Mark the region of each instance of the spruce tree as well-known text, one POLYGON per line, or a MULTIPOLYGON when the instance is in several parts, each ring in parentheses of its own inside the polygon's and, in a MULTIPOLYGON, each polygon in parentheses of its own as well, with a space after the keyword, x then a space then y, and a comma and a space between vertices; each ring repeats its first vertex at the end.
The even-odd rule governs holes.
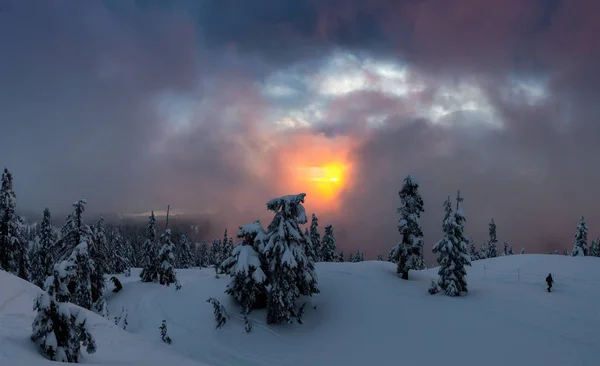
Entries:
POLYGON ((209 252, 208 245, 206 241, 203 241, 199 248, 199 266, 204 268, 209 266, 209 252))
POLYGON ((503 249, 502 256, 506 256, 509 255, 509 249, 508 242, 506 241, 504 241, 503 245, 504 245, 503 249))
POLYGON ((343 263, 345 259, 344 258, 344 253, 345 252, 341 251, 340 252, 337 256, 337 262, 343 263))
POLYGON ((478 251, 477 251, 475 243, 473 239, 469 237, 467 240, 469 244, 469 252, 471 260, 472 261, 474 261, 480 259, 480 256, 478 251))
POLYGON ((348 258, 348 262, 353 263, 355 262, 355 258, 353 254, 351 253, 350 253, 348 258))
POLYGON ((219 239, 214 239, 210 249, 209 258, 209 264, 214 266, 217 267, 221 264, 223 260, 221 257, 222 251, 221 247, 221 243, 219 239))
POLYGON ((233 297, 239 302, 242 307, 242 314, 244 318, 246 331, 250 331, 252 327, 248 317, 252 309, 258 301, 264 301, 266 294, 267 277, 263 269, 266 271, 266 259, 261 260, 260 249, 260 244, 256 241, 256 237, 264 231, 258 221, 253 224, 240 226, 240 230, 237 237, 242 239, 242 243, 236 246, 232 252, 232 256, 225 260, 222 266, 226 269, 226 271, 232 278, 225 292, 233 297))
POLYGON ((355 263, 359 262, 363 262, 364 260, 364 254, 359 250, 361 249, 357 249, 356 254, 352 258, 351 262, 355 262, 355 263))
POLYGON ((481 259, 485 259, 488 258, 488 248, 487 243, 485 240, 482 244, 480 254, 481 259))
POLYGON ((320 261, 322 260, 321 256, 322 252, 321 245, 321 238, 320 234, 318 230, 318 217, 314 212, 312 215, 310 229, 310 240, 314 251, 316 256, 315 261, 320 261))
POLYGON ((142 261, 143 267, 140 275, 142 282, 158 282, 158 276, 160 263, 158 256, 158 247, 156 229, 156 220, 153 210, 149 218, 149 222, 146 228, 146 239, 143 246, 144 252, 142 261))
POLYGON ((381 254, 378 254, 377 257, 377 259, 375 260, 380 261, 384 261, 384 260, 381 254))
POLYGON ((496 226, 494 219, 491 219, 490 223, 489 224, 489 237, 487 251, 487 256, 488 258, 492 258, 497 257, 498 253, 497 247, 496 226))
POLYGON ((109 273, 109 253, 105 222, 102 216, 97 224, 92 227, 92 231, 93 235, 92 242, 88 244, 90 258, 93 262, 90 275, 91 287, 91 294, 93 306, 93 311, 102 316, 108 316, 108 311, 104 293, 106 288, 105 281, 105 275, 109 273))
POLYGON ((55 257, 55 261, 58 262, 67 259, 71 254, 76 246, 82 242, 91 243, 93 239, 93 234, 91 228, 83 222, 83 216, 87 202, 84 198, 72 204, 73 210, 71 214, 66 217, 66 222, 61 229, 61 238, 58 243, 55 257))
POLYGON ((417 182, 409 175, 404 180, 403 186, 399 193, 401 203, 401 207, 396 210, 400 215, 398 229, 402 237, 398 251, 397 273, 402 273, 402 279, 408 280, 408 274, 410 269, 419 270, 425 268, 424 264, 423 249, 423 232, 419 221, 421 213, 424 212, 424 205, 423 200, 418 190, 419 186, 417 182))
POLYGON ((320 257, 315 250, 315 249, 312 244, 312 240, 310 238, 310 234, 308 228, 306 228, 304 232, 304 237, 308 238, 308 242, 306 246, 305 247, 305 253, 306 255, 311 261, 316 262, 318 261, 317 258, 320 257))
POLYGON ((307 257, 305 248, 309 240, 300 229, 299 224, 306 224, 307 218, 303 205, 306 193, 285 196, 271 200, 267 203, 267 208, 274 212, 274 217, 267 230, 265 237, 263 253, 267 263, 269 271, 268 275, 270 286, 267 305, 267 324, 275 323, 290 322, 299 316, 295 309, 295 302, 301 295, 311 295, 319 292, 317 285, 317 278, 313 262, 307 257))
POLYGON ((52 275, 54 260, 54 246, 57 239, 56 234, 52 228, 50 211, 47 207, 43 213, 43 218, 40 227, 39 239, 37 242, 37 246, 35 254, 35 265, 33 268, 31 279, 34 284, 43 289, 46 278, 52 275))
POLYGON ((0 191, 0 268, 10 273, 12 273, 26 280, 29 280, 29 258, 28 243, 26 238, 23 219, 16 214, 16 196, 13 189, 13 178, 11 173, 5 168, 2 175, 0 191))
POLYGON ((169 286, 171 284, 177 283, 174 265, 175 258, 173 253, 174 249, 174 245, 171 238, 172 233, 170 228, 167 228, 161 236, 160 241, 160 248, 158 252, 159 263, 158 272, 158 276, 160 284, 169 286))
POLYGON ((325 231, 322 242, 321 260, 324 262, 334 262, 336 258, 336 244, 333 227, 332 225, 328 225, 325 227, 325 231))
POLYGON ((96 350, 95 341, 87 324, 85 314, 80 310, 72 308, 68 302, 71 296, 67 289, 67 285, 74 274, 74 268, 67 261, 55 266, 52 276, 48 277, 44 292, 37 296, 34 302, 34 309, 38 313, 32 325, 32 333, 31 338, 40 348, 44 356, 51 360, 62 362, 78 362, 81 358, 81 344, 85 347, 88 354, 93 354, 96 350))
POLYGON ((444 235, 442 239, 435 244, 433 250, 434 253, 439 253, 437 261, 440 266, 438 273, 440 277, 439 282, 440 288, 444 290, 447 295, 452 296, 460 296, 460 292, 467 292, 467 284, 465 279, 466 273, 465 266, 470 265, 470 260, 467 251, 467 245, 463 234, 465 218, 460 209, 454 214, 449 196, 444 204, 445 214, 442 226, 444 235))
POLYGON ((592 241, 590 248, 590 252, 589 255, 592 256, 596 257, 600 257, 600 237, 597 237, 596 239, 592 241))
POLYGON ((118 274, 127 272, 131 267, 128 252, 128 247, 125 241, 119 228, 113 228, 111 237, 112 237, 111 243, 110 258, 109 262, 112 273, 118 274))
POLYGON ((185 268, 183 269, 189 268, 193 266, 193 255, 190 242, 186 235, 182 234, 179 241, 179 256, 178 260, 179 268, 185 268))
POLYGON ((575 240, 574 247, 572 252, 572 256, 588 256, 588 247, 587 243, 588 233, 588 229, 583 216, 581 216, 580 221, 577 227, 577 231, 575 235, 575 240))

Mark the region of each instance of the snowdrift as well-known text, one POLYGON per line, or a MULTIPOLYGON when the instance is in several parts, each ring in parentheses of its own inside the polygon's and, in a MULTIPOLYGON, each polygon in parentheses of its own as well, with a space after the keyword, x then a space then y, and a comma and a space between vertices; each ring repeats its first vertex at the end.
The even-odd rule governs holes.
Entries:
POLYGON ((171 347, 187 357, 214 365, 365 365, 381 364, 430 365, 450 364, 473 365, 597 365, 600 358, 600 320, 595 314, 600 301, 600 258, 545 255, 515 255, 474 262, 468 270, 469 293, 456 299, 440 294, 432 296, 427 293, 431 280, 437 277, 437 269, 411 272, 409 281, 402 280, 395 274, 395 265, 387 262, 317 263, 321 294, 307 300, 304 325, 293 324, 274 326, 265 325, 265 310, 252 311, 254 327, 251 333, 245 333, 239 309, 223 291, 230 279, 226 276, 215 278, 213 269, 178 270, 178 276, 184 288, 179 291, 159 285, 139 282, 136 271, 129 277, 120 277, 125 289, 109 298, 109 307, 115 315, 123 306, 129 309, 129 331, 149 341, 157 340, 160 321, 166 320, 173 343, 171 347), (210 297, 216 297, 225 305, 231 317, 223 329, 215 329, 211 305, 204 302, 210 297), (544 279, 550 271, 556 281, 551 294, 546 291, 544 279))
MULTIPOLYGON (((45 359, 41 354, 37 346, 30 340, 31 326, 36 314, 33 310, 33 300, 41 292, 39 288, 10 274, 0 270, 0 365, 23 366, 55 366, 59 364, 45 359)), ((178 355, 169 346, 161 344, 157 326, 154 340, 146 341, 117 327, 112 322, 88 311, 88 320, 92 327, 92 332, 97 342, 98 350, 95 354, 91 355, 84 354, 83 363, 122 365, 142 365, 146 366, 161 365, 175 365, 196 366, 205 364, 198 361, 194 361, 178 355)))

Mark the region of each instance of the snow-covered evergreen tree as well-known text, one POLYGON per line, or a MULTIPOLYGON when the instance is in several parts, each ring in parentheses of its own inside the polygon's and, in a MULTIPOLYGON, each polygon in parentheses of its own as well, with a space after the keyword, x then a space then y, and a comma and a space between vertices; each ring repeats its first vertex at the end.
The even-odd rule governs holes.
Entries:
POLYGON ((162 341, 168 344, 170 344, 173 342, 168 334, 168 332, 166 320, 162 320, 161 326, 159 327, 162 341))
POLYGON ((322 260, 321 256, 322 252, 321 243, 321 238, 320 234, 318 230, 318 217, 314 212, 312 215, 310 229, 310 239, 314 252, 316 256, 315 261, 320 261, 322 260))
POLYGON ((316 252, 315 249, 312 244, 312 240, 310 238, 310 234, 308 228, 305 228, 304 235, 305 238, 308 238, 308 242, 306 246, 305 247, 305 252, 306 256, 312 261, 315 262, 319 261, 316 259, 320 257, 320 253, 316 252))
POLYGON ((156 230, 156 220, 153 210, 149 218, 149 222, 146 228, 146 239, 143 246, 144 250, 142 262, 143 266, 140 275, 142 282, 158 282, 158 276, 160 264, 158 254, 158 246, 156 230))
POLYGON ((355 261, 354 255, 351 252, 348 257, 348 262, 354 263, 355 261))
POLYGON ((302 295, 311 295, 319 292, 317 285, 317 276, 314 268, 314 264, 306 255, 305 247, 310 239, 305 237, 299 226, 308 222, 303 205, 306 193, 284 196, 270 200, 267 204, 267 208, 275 213, 273 220, 269 225, 265 237, 265 244, 263 252, 266 259, 270 286, 267 307, 267 324, 275 323, 290 322, 299 315, 295 309, 296 299, 302 295))
POLYGON ((110 256, 110 260, 109 260, 111 272, 117 274, 124 273, 131 268, 131 264, 129 258, 127 245, 125 241, 119 228, 113 228, 111 237, 112 237, 111 243, 110 256))
POLYGON ((489 225, 489 237, 487 251, 487 258, 492 258, 497 257, 498 253, 497 247, 496 226, 496 225, 493 218, 490 222, 489 225))
POLYGON ((590 256, 595 257, 600 257, 600 237, 597 237, 596 240, 592 240, 592 244, 590 246, 590 256))
POLYGON ((91 295, 93 306, 93 311, 102 316, 108 316, 108 311, 104 293, 106 288, 105 281, 105 275, 109 273, 109 253, 105 222, 102 216, 97 224, 92 227, 93 238, 92 243, 88 244, 88 248, 90 257, 93 262, 90 275, 91 287, 91 295))
POLYGON ((469 237, 467 239, 469 246, 469 252, 471 260, 472 261, 474 261, 480 259, 480 255, 476 248, 476 247, 475 243, 473 239, 469 237))
MULTIPOLYGON (((226 323, 227 318, 228 320, 228 315, 224 306, 215 298, 210 298, 206 301, 212 305, 213 305, 214 313, 214 317, 217 329, 218 329, 222 328, 226 323)), ((248 327, 250 323, 246 323, 246 327, 248 327)))
POLYGON ((375 260, 380 261, 384 261, 384 260, 381 254, 378 254, 377 257, 377 259, 375 260))
POLYGON ((488 257, 488 248, 487 243, 485 240, 482 244, 480 254, 481 259, 489 258, 488 257))
POLYGON ((209 264, 214 266, 217 267, 221 264, 223 260, 221 257, 222 252, 221 245, 221 241, 218 239, 214 239, 210 249, 209 258, 209 264))
POLYGON ((203 241, 200 246, 199 249, 199 255, 198 253, 199 259, 199 266, 202 267, 208 267, 209 265, 209 252, 208 245, 206 241, 203 241))
POLYGON ((401 203, 401 207, 396 210, 400 215, 398 229, 402 237, 397 250, 397 273, 401 273, 403 279, 407 280, 409 271, 412 269, 419 270, 424 268, 423 246, 424 242, 423 237, 423 232, 419 221, 421 213, 424 212, 423 200, 418 190, 419 186, 417 182, 409 175, 404 180, 403 186, 399 193, 401 203))
POLYGON ((581 216, 580 221, 577 227, 577 232, 575 235, 575 240, 574 247, 572 252, 572 256, 588 256, 588 247, 587 243, 588 233, 588 229, 583 216, 581 216))
POLYGON ((521 254, 525 254, 525 248, 522 248, 521 253, 521 254))
POLYGON ((167 228, 161 236, 160 241, 160 246, 158 254, 159 258, 158 276, 160 284, 169 286, 171 284, 177 283, 174 265, 175 257, 173 253, 174 249, 174 245, 171 239, 171 229, 167 228))
POLYGON ((69 303, 70 295, 67 285, 73 275, 73 268, 67 261, 55 266, 52 276, 48 277, 45 286, 45 291, 34 300, 34 309, 38 313, 32 325, 32 333, 31 338, 40 348, 45 357, 51 360, 62 362, 78 362, 81 358, 81 344, 85 347, 88 354, 93 354, 96 350, 96 345, 93 337, 86 323, 85 313, 78 309, 72 308, 69 303))
POLYGON ((32 282, 41 288, 43 288, 47 277, 52 275, 54 260, 54 244, 56 243, 57 237, 52 227, 51 220, 51 213, 47 207, 44 211, 42 221, 40 225, 39 240, 38 239, 34 259, 35 263, 32 263, 32 272, 31 276, 32 282))
POLYGON ((0 191, 0 268, 10 273, 12 273, 26 280, 29 280, 29 255, 28 244, 24 227, 24 223, 21 217, 15 213, 16 205, 16 196, 13 189, 13 178, 11 173, 5 168, 2 175, 0 191))
POLYGON ((64 277, 69 280, 68 285, 70 296, 71 294, 70 302, 88 310, 92 310, 93 308, 91 275, 94 268, 93 261, 90 256, 89 251, 89 246, 87 242, 82 242, 74 249, 70 257, 61 263, 62 268, 66 270, 69 275, 64 277))
POLYGON ((353 263, 362 262, 364 261, 364 254, 359 250, 361 249, 357 249, 357 250, 354 256, 351 256, 352 259, 349 259, 350 262, 355 262, 353 263))
POLYGON ((220 243, 219 250, 220 248, 220 255, 218 259, 219 259, 217 265, 220 266, 224 260, 225 260, 231 256, 233 249, 233 243, 232 239, 228 237, 227 229, 225 229, 224 236, 223 240, 220 243))
POLYGON ((267 281, 267 277, 263 270, 265 266, 264 260, 262 261, 259 253, 260 245, 255 239, 263 230, 258 221, 252 224, 240 226, 240 231, 236 237, 244 239, 243 241, 235 247, 231 256, 223 262, 222 266, 232 278, 225 292, 235 298, 242 305, 242 311, 246 324, 246 331, 251 331, 252 325, 247 317, 258 300, 265 297, 267 292, 266 287, 267 281))
POLYGON ((71 214, 67 216, 65 225, 61 229, 61 237, 57 245, 57 249, 55 257, 55 262, 58 262, 67 259, 71 254, 77 245, 78 245, 82 242, 91 243, 93 240, 93 234, 91 228, 83 222, 83 215, 85 211, 86 200, 82 199, 72 204, 73 210, 71 214))
POLYGON ((433 253, 439 253, 437 261, 440 266, 438 273, 440 277, 439 282, 440 288, 444 290, 447 295, 452 296, 460 296, 460 292, 467 292, 467 284, 465 279, 466 273, 465 266, 471 265, 463 232, 465 219, 460 208, 453 214, 450 198, 444 202, 445 216, 442 225, 444 235, 442 239, 436 243, 433 249, 433 253))
POLYGON ((184 234, 180 236, 179 245, 179 256, 178 260, 179 268, 189 268, 193 266, 193 255, 190 242, 188 238, 184 234))
POLYGON ((503 249, 502 256, 506 256, 509 255, 509 246, 507 241, 505 240, 503 244, 504 245, 503 249))
POLYGON ((344 252, 343 251, 339 251, 341 252, 337 255, 337 262, 343 263, 345 260, 344 256, 344 252))
POLYGON ((510 246, 508 251, 508 255, 513 255, 514 253, 513 254, 513 250, 512 246, 510 246))
POLYGON ((336 244, 333 227, 332 225, 327 225, 325 228, 325 232, 322 241, 321 261, 325 262, 334 262, 336 258, 336 244))

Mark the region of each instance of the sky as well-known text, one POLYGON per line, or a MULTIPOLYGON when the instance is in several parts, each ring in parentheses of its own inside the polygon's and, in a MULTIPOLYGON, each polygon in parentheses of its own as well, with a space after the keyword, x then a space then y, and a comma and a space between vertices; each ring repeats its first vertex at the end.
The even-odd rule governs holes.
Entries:
POLYGON ((0 163, 13 171, 19 207, 23 210, 68 210, 71 202, 85 197, 92 212, 139 213, 171 207, 183 213, 205 213, 221 219, 231 229, 259 218, 268 223, 267 200, 280 195, 306 192, 306 210, 318 213, 321 225, 334 224, 339 247, 347 251, 359 248, 369 256, 387 252, 400 239, 397 229, 398 191, 408 173, 418 181, 425 204, 422 222, 428 249, 441 237, 442 201, 461 190, 467 232, 479 245, 486 237, 489 218, 495 218, 500 242, 507 240, 517 251, 542 252, 571 248, 579 216, 585 215, 591 238, 600 235, 600 170, 597 163, 600 152, 600 62, 599 21, 600 3, 593 0, 369 0, 256 0, 252 1, 154 0, 0 0, 0 163))

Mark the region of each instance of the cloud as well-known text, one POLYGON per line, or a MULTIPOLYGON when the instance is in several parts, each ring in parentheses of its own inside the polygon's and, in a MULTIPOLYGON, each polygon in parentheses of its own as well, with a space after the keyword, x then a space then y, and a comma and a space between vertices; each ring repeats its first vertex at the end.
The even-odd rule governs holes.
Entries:
POLYGON ((271 196, 308 191, 307 208, 321 213, 321 222, 335 222, 339 245, 348 251, 360 247, 369 254, 384 253, 399 239, 396 230, 397 192, 405 175, 411 173, 420 181, 427 208, 423 220, 428 246, 438 238, 443 199, 461 189, 470 233, 480 243, 485 237, 489 218, 496 217, 500 239, 508 239, 514 246, 546 251, 569 247, 579 214, 589 218, 591 235, 600 234, 592 223, 600 220, 600 213, 593 203, 600 184, 594 165, 598 152, 600 77, 600 48, 595 41, 600 30, 595 18, 600 5, 586 0, 508 0, 497 5, 470 0, 294 1, 257 0, 252 2, 144 1, 2 1, 0 5, 0 161, 13 170, 20 207, 41 211, 45 205, 59 210, 80 197, 88 198, 91 211, 142 212, 171 206, 187 212, 208 212, 219 217, 231 229, 243 222, 269 218, 264 205, 271 196), (333 159, 353 166, 336 209, 316 199, 320 193, 304 179, 297 166, 324 164, 333 159))

